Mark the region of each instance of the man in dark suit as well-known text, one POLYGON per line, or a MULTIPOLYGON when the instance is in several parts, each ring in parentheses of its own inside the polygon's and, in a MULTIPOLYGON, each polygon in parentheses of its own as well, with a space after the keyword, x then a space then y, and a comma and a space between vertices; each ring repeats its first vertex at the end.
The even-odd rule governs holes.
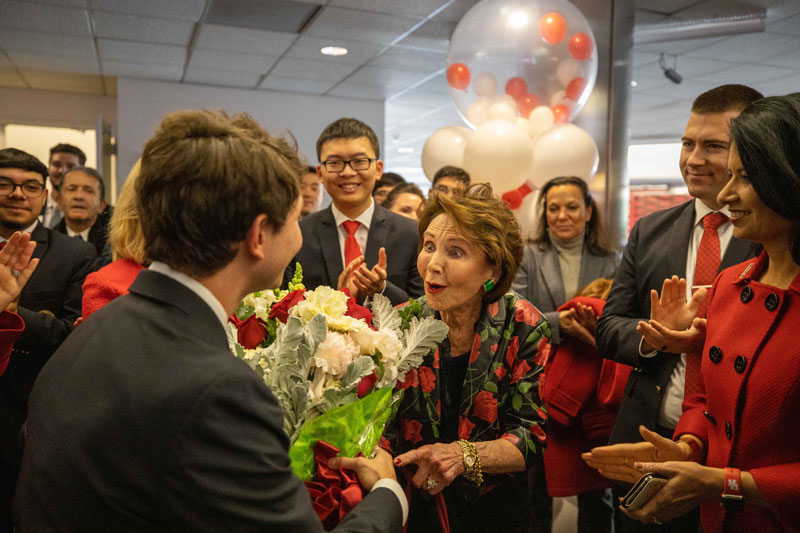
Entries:
MULTIPOLYGON (((646 343, 636 328, 639 321, 650 318, 652 289, 660 292, 664 280, 675 275, 686 279, 689 292, 694 282, 695 262, 704 231, 716 231, 719 244, 719 271, 755 255, 756 249, 751 243, 732 238, 732 227, 726 211, 717 201, 717 196, 728 180, 727 161, 729 142, 729 120, 737 115, 751 102, 762 96, 756 90, 740 85, 724 85, 702 94, 695 101, 682 141, 680 168, 690 194, 696 199, 681 205, 651 214, 638 221, 632 230, 603 313, 598 322, 596 340, 599 351, 609 358, 633 367, 610 439, 610 443, 639 442, 643 437, 639 430, 640 425, 671 439, 681 413, 688 355, 662 352, 646 343), (703 217, 711 213, 723 213, 725 222, 716 229, 704 229, 703 217)), ((697 512, 662 526, 667 531, 697 531, 697 512)), ((657 526, 646 525, 622 516, 624 531, 646 530, 657 526)))
POLYGON ((19 435, 26 416, 28 396, 40 369, 72 330, 74 320, 81 315, 81 288, 85 277, 93 268, 96 254, 91 246, 47 229, 37 220, 47 196, 46 182, 47 168, 35 157, 20 150, 9 148, 0 151, 0 241, 4 242, 16 231, 29 233, 36 246, 33 258, 39 258, 39 265, 20 295, 18 303, 12 305, 25 322, 25 329, 14 345, 6 372, 0 378, 0 531, 10 530, 11 503, 21 455, 19 435))
POLYGON ((418 234, 416 221, 393 213, 377 204, 371 195, 376 182, 382 174, 383 167, 377 136, 369 126, 356 119, 342 118, 330 124, 324 129, 317 142, 317 153, 320 163, 315 171, 332 199, 332 205, 301 220, 303 247, 289 266, 284 277, 285 284, 293 276, 296 262, 302 264, 304 285, 310 289, 323 285, 339 288, 347 287, 352 295, 361 299, 380 292, 396 305, 423 294, 422 278, 416 268, 418 234))
POLYGON ((60 203, 64 212, 64 217, 53 229, 61 233, 74 237, 78 237, 94 246, 98 257, 102 256, 105 249, 108 237, 108 223, 111 217, 106 213, 105 188, 102 176, 94 169, 86 167, 77 167, 68 171, 63 175, 60 193, 60 203))
MULTIPOLYGON (((17 531, 323 531, 304 486, 291 471, 279 404, 260 378, 243 361, 231 355, 224 324, 246 294, 278 285, 288 262, 302 244, 298 222, 302 206, 297 179, 303 169, 296 153, 285 141, 269 136, 250 118, 192 109, 167 115, 144 150, 136 189, 147 256, 154 262, 132 284, 130 292, 107 305, 81 324, 42 370, 31 396, 24 456, 14 507, 17 531)), ((391 455, 379 450, 374 459, 333 458, 328 466, 353 468, 369 494, 338 526, 339 531, 401 531, 408 505, 394 474, 391 455)))
POLYGON ((40 216, 40 220, 45 227, 52 229, 64 216, 59 204, 60 196, 60 191, 63 175, 70 169, 86 165, 86 154, 79 148, 70 144, 60 143, 50 149, 48 172, 51 188, 50 193, 47 197, 44 207, 40 216))

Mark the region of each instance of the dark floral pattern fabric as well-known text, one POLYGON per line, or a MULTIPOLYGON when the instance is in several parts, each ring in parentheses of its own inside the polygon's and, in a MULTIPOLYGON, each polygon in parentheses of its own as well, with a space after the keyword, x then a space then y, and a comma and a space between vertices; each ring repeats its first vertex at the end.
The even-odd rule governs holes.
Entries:
MULTIPOLYGON (((477 323, 460 400, 458 427, 458 438, 473 441, 487 441, 503 438, 514 444, 522 453, 528 468, 540 460, 546 440, 544 426, 547 416, 540 398, 540 389, 543 383, 542 370, 550 352, 550 328, 542 313, 516 293, 511 290, 499 300, 485 307, 477 323)), ((442 391, 438 388, 440 381, 440 347, 426 355, 421 367, 407 373, 405 381, 397 386, 405 391, 397 415, 384 434, 384 445, 396 455, 420 446, 440 441, 442 391)), ((421 302, 424 315, 435 315, 422 297, 421 302)), ((486 485, 490 486, 493 477, 497 482, 502 476, 487 476, 486 485)))

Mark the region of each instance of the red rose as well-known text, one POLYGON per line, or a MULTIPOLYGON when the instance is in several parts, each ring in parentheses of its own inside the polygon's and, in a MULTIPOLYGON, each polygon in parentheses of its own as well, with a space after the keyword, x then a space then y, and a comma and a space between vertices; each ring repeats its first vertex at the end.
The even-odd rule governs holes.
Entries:
POLYGON ((237 342, 247 349, 254 349, 263 343, 267 335, 267 330, 263 322, 254 315, 251 315, 247 320, 239 322, 237 326, 237 342))
POLYGON ((410 441, 415 444, 421 441, 422 437, 421 433, 422 425, 419 421, 413 420, 401 419, 401 422, 403 429, 404 440, 410 441))
POLYGON ((469 360, 469 364, 473 364, 477 360, 479 353, 479 351, 482 341, 479 333, 476 333, 474 337, 473 343, 471 351, 469 360))
POLYGON ((529 431, 541 442, 546 442, 546 435, 543 429, 537 424, 529 427, 529 431))
POLYGON ((371 391, 378 378, 374 372, 371 374, 363 377, 359 383, 357 389, 357 394, 358 398, 361 398, 371 391))
POLYGON ((345 315, 356 319, 363 319, 373 330, 375 329, 372 325, 373 315, 367 308, 357 304, 354 298, 350 297, 347 301, 347 310, 345 315))
POLYGON ((519 340, 518 336, 514 336, 511 340, 508 348, 507 349, 505 359, 508 366, 512 367, 516 359, 519 349, 519 340))
POLYGON ((499 437, 510 442, 515 445, 519 442, 519 438, 517 436, 510 434, 506 433, 499 437))
POLYGON ((474 412, 477 417, 490 423, 496 422, 497 416, 497 398, 489 391, 480 391, 474 398, 474 412))
POLYGON ((299 289, 289 293, 282 299, 273 305, 270 311, 269 318, 276 318, 281 322, 285 324, 288 320, 289 312, 294 306, 305 299, 304 297, 305 289, 299 289))
POLYGON ((415 388, 419 386, 419 378, 416 369, 410 369, 406 374, 405 378, 403 382, 398 384, 398 389, 404 390, 410 388, 415 388))
POLYGON ((498 380, 502 380, 506 375, 507 373, 505 366, 499 366, 495 371, 495 375, 497 376, 498 380))
POLYGON ((499 308, 498 302, 496 301, 488 305, 487 310, 488 314, 493 317, 497 315, 499 308))
POLYGON ((515 315, 515 322, 522 322, 530 326, 536 326, 541 316, 541 314, 532 304, 527 301, 519 298, 514 305, 516 310, 515 315))
POLYGON ((537 346, 537 351, 536 355, 534 359, 534 364, 541 366, 545 366, 549 359, 551 352, 551 346, 547 337, 542 337, 539 342, 537 346))
POLYGON ((428 367, 420 367, 418 370, 420 384, 422 389, 424 393, 429 394, 434 390, 435 386, 435 382, 436 376, 432 369, 428 367))
POLYGON ((460 440, 468 440, 475 426, 474 424, 467 419, 459 416, 459 430, 458 432, 460 440))
POLYGON ((520 360, 515 363, 512 369, 511 378, 510 383, 515 383, 519 381, 525 377, 531 368, 525 360, 520 360))

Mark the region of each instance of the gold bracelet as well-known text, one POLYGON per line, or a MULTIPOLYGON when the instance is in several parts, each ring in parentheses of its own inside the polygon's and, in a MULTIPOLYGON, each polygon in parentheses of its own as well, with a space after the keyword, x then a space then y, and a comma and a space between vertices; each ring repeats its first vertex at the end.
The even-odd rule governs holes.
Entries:
POLYGON ((479 486, 483 483, 482 468, 478 452, 476 446, 471 442, 464 440, 458 440, 457 442, 461 448, 463 453, 463 459, 464 471, 462 475, 464 478, 479 486))

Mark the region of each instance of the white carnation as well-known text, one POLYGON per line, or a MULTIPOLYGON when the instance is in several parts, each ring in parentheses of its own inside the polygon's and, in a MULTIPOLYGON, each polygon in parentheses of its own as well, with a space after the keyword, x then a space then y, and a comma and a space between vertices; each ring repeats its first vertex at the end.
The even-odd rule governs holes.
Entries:
POLYGON ((305 293, 305 300, 297 304, 292 310, 291 314, 300 318, 304 324, 307 323, 319 314, 323 314, 332 319, 339 319, 344 316, 347 310, 347 296, 343 293, 326 286, 321 286, 316 289, 305 293))
POLYGON ((349 365, 359 354, 358 348, 349 336, 334 332, 329 332, 324 342, 319 345, 313 359, 314 365, 319 369, 323 370, 325 374, 332 375, 339 379, 343 377, 349 365))

